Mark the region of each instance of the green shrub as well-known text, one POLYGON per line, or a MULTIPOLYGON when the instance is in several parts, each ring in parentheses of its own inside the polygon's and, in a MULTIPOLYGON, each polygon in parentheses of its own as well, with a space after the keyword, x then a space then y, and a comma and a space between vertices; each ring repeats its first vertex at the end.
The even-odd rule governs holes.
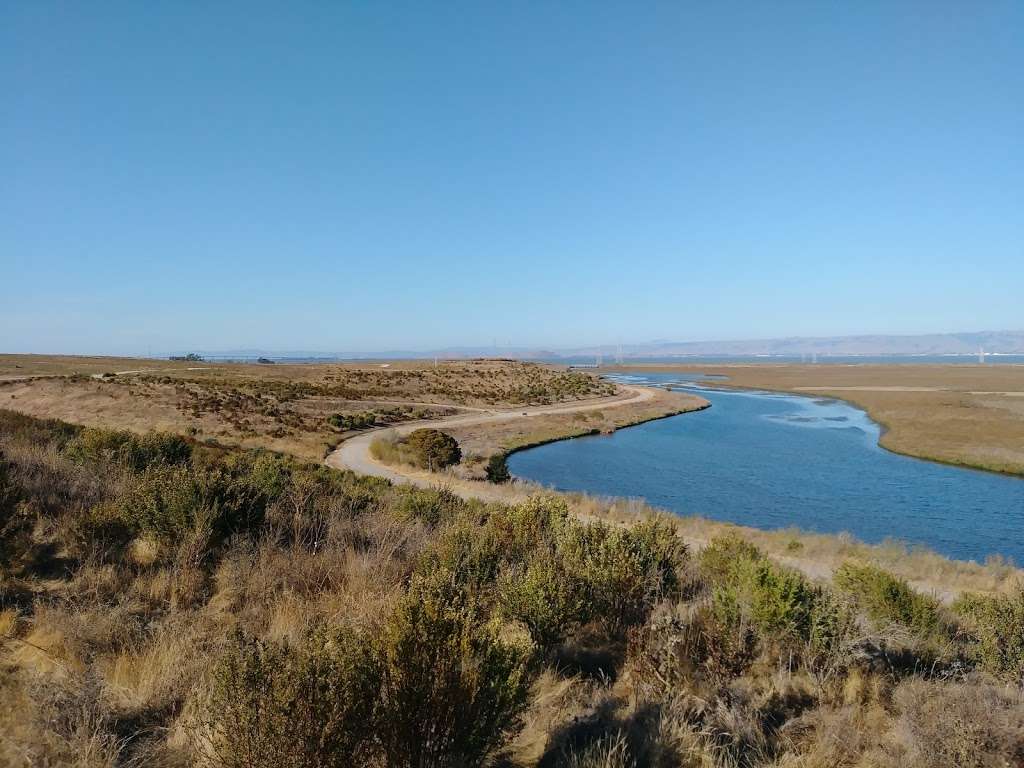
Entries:
POLYGON ((716 617, 724 624, 733 625, 745 622, 756 628, 763 639, 808 638, 814 601, 814 591, 799 573, 776 566, 768 560, 746 561, 740 563, 729 578, 716 586, 713 592, 713 604, 716 617))
POLYGON ((476 594, 487 590, 494 582, 503 564, 508 561, 509 553, 502 545, 492 526, 484 524, 467 516, 459 519, 446 529, 436 541, 421 557, 416 569, 417 575, 428 576, 437 573, 445 573, 458 588, 476 594))
POLYGON ((489 516, 488 525, 510 561, 520 561, 526 559, 531 551, 539 546, 556 547, 558 539, 567 528, 580 523, 572 519, 566 501, 561 497, 537 495, 515 506, 502 508, 489 516))
POLYGON ((712 610, 718 623, 728 627, 749 626, 756 630, 762 644, 777 645, 783 650, 807 652, 812 656, 830 655, 835 647, 845 639, 849 623, 841 607, 827 591, 812 584, 798 571, 778 565, 767 558, 755 547, 731 534, 713 540, 701 555, 701 568, 712 589, 712 610))
POLYGON ((377 421, 377 414, 372 411, 349 414, 333 414, 328 418, 328 422, 334 427, 341 430, 352 430, 365 429, 376 425, 377 421))
POLYGON ((983 669, 998 677, 1020 683, 1024 678, 1024 590, 1018 590, 1015 594, 986 596, 978 595, 964 595, 954 605, 954 610, 966 619, 973 637, 972 654, 983 669))
POLYGON ((2 450, 0 450, 0 531, 2 531, 10 514, 14 511, 15 504, 19 495, 17 489, 11 476, 9 465, 5 459, 2 450))
POLYGON ((448 489, 421 489, 411 486, 402 486, 396 489, 396 503, 394 509, 401 517, 420 520, 432 526, 454 517, 464 510, 466 506, 462 499, 448 489))
POLYGON ((418 466, 432 471, 436 471, 458 463, 461 459, 461 451, 457 441, 445 433, 435 429, 424 429, 415 430, 409 434, 405 441, 411 450, 418 466))
POLYGON ((115 512, 104 512, 105 517, 117 516, 132 531, 150 533, 164 539, 175 539, 198 526, 208 526, 215 539, 220 540, 235 532, 254 529, 262 523, 268 504, 282 495, 292 482, 289 471, 283 461, 263 453, 242 453, 211 464, 172 465, 156 463, 132 477, 125 492, 112 503, 115 512))
POLYGON ((670 526, 659 520, 641 522, 631 528, 619 528, 600 523, 568 525, 558 540, 558 549, 567 572, 579 582, 586 619, 600 621, 616 631, 643 623, 655 603, 663 597, 672 593, 679 584, 679 575, 686 553, 685 547, 670 526))
POLYGON ((485 469, 486 476, 488 481, 493 483, 500 484, 508 482, 512 477, 508 469, 505 454, 494 454, 488 460, 485 469))
POLYGON ((238 635, 215 669, 204 746, 213 765, 225 768, 314 768, 319 766, 337 768, 360 764, 372 742, 374 708, 380 686, 380 669, 367 642, 352 632, 331 633, 315 633, 299 646, 259 641, 238 635))
POLYGON ((160 432, 150 432, 140 436, 126 431, 95 428, 86 428, 66 444, 64 452, 72 460, 82 463, 112 462, 121 464, 135 471, 140 471, 154 464, 183 464, 191 458, 191 445, 179 435, 160 432))
POLYGON ((83 427, 55 419, 41 419, 18 412, 0 408, 0 433, 7 439, 25 444, 52 445, 59 450, 63 450, 67 444, 83 431, 83 427))
POLYGON ((385 629, 382 640, 382 694, 378 730, 390 768, 459 768, 479 766, 519 728, 519 717, 525 707, 533 678, 532 647, 528 642, 501 639, 499 626, 479 621, 479 612, 465 595, 451 589, 451 579, 441 572, 428 578, 416 577, 385 629))
POLYGON ((191 529, 203 518, 212 512, 207 505, 202 488, 191 468, 179 467, 155 466, 147 470, 134 479, 128 490, 116 502, 117 513, 122 521, 133 530, 152 534, 165 539, 175 539, 191 529))
POLYGON ((563 641, 584 615, 584 598, 577 582, 566 573, 558 558, 552 552, 542 552, 525 564, 507 570, 500 580, 498 601, 502 615, 511 620, 518 621, 527 627, 534 642, 543 650, 550 650, 563 641))
POLYGON ((915 635, 924 639, 933 637, 940 628, 939 604, 935 599, 918 593, 912 589, 906 581, 872 565, 846 562, 834 573, 833 582, 838 590, 849 595, 860 609, 876 624, 897 623, 911 630, 915 635))
POLYGON ((713 538, 700 554, 700 567, 705 579, 712 583, 722 581, 729 580, 737 567, 744 562, 761 560, 764 556, 759 549, 734 533, 730 533, 723 536, 713 538))

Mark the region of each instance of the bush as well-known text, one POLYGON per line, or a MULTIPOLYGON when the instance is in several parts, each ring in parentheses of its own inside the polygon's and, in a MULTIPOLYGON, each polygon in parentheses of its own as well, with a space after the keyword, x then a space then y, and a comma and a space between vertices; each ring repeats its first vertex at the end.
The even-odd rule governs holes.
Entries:
POLYGON ((972 654, 982 668, 998 677, 1020 683, 1024 678, 1024 590, 1019 590, 1014 594, 989 596, 967 595, 959 599, 954 605, 954 610, 967 619, 972 636, 972 654))
POLYGON ((405 439, 412 452, 418 466, 433 471, 439 470, 458 463, 461 459, 461 451, 456 440, 445 433, 435 429, 416 429, 405 439))
POLYGON ((64 450, 68 457, 80 463, 114 462, 119 463, 135 471, 141 471, 154 464, 184 464, 190 459, 192 451, 190 444, 181 436, 169 433, 151 432, 141 436, 125 431, 93 428, 83 430, 67 444, 64 450))
POLYGON ((549 650, 563 642, 573 627, 577 625, 585 614, 583 595, 577 583, 567 574, 556 556, 548 551, 533 558, 528 564, 505 571, 501 579, 498 600, 502 615, 509 619, 521 622, 528 630, 534 642, 542 649, 549 650))
POLYGON ((452 589, 450 577, 441 572, 428 579, 417 577, 386 627, 382 641, 383 680, 379 730, 388 764, 391 768, 461 768, 480 765, 517 729, 533 678, 531 645, 499 638, 499 628, 492 623, 480 623, 478 610, 464 594, 452 589))
POLYGON ((826 590, 812 584, 798 571, 780 566, 769 560, 755 547, 734 536, 715 538, 701 554, 701 567, 712 588, 712 607, 716 622, 726 627, 750 626, 756 630, 763 644, 778 644, 785 650, 806 652, 811 657, 830 658, 845 639, 850 628, 850 617, 826 590))
POLYGON ((175 539, 199 526, 208 526, 211 534, 219 541, 235 532, 254 529, 262 523, 269 503, 280 497, 291 484, 290 473, 284 461, 267 454, 246 452, 209 465, 171 465, 158 463, 131 477, 125 492, 104 510, 99 519, 107 521, 117 518, 131 531, 148 533, 167 540, 175 539))
POLYGON ((668 524, 657 520, 641 522, 629 528, 617 528, 601 523, 568 525, 558 540, 558 549, 566 570, 578 583, 582 593, 585 620, 599 620, 615 631, 643 623, 657 600, 673 593, 680 583, 679 575, 686 555, 685 546, 668 524))
POLYGON ((55 419, 40 419, 15 411, 0 409, 0 434, 6 439, 27 444, 51 445, 62 451, 67 444, 83 431, 83 427, 55 419))
POLYGON ((334 414, 329 417, 328 422, 334 427, 341 430, 352 430, 365 429, 376 425, 377 421, 377 414, 372 411, 349 414, 334 414))
POLYGON ((737 567, 741 562, 761 560, 764 556, 759 549, 734 533, 713 538, 700 554, 700 561, 701 571, 708 582, 716 582, 729 580, 737 567))
POLYGON ((486 476, 488 481, 493 483, 500 484, 508 482, 512 477, 508 469, 505 454, 494 454, 488 460, 485 469, 486 476))
POLYGON ((933 637, 940 628, 939 604, 937 600, 915 592, 906 581, 872 565, 846 562, 834 573, 833 582, 838 591, 847 593, 875 624, 896 623, 908 628, 919 638, 926 639, 933 637))
POLYGON ((443 520, 451 519, 466 508, 462 499, 449 490, 443 488, 437 489, 420 489, 413 486, 401 486, 395 490, 397 502, 394 509, 401 517, 420 520, 434 527, 443 520))
POLYGON ((215 670, 204 745, 213 765, 225 768, 303 768, 320 766, 341 768, 359 763, 371 742, 373 714, 380 683, 379 668, 366 641, 351 632, 329 634, 322 632, 310 636, 302 646, 258 641, 238 634, 215 670))
POLYGON ((212 512, 207 506, 203 491, 193 471, 189 468, 160 466, 150 468, 133 481, 126 493, 115 502, 113 508, 117 512, 103 513, 102 519, 120 518, 131 530, 153 534, 164 539, 178 538, 212 512))
POLYGON ((481 523, 467 516, 456 520, 421 557, 415 572, 422 577, 429 577, 437 573, 445 573, 455 587, 476 595, 485 591, 493 584, 503 564, 509 561, 510 552, 502 543, 492 525, 481 523))

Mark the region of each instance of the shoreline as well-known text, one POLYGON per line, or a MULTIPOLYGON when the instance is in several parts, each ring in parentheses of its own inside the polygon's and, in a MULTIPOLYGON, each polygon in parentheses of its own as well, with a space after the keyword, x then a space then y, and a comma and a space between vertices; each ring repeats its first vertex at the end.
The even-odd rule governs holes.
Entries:
MULTIPOLYGON (((995 427, 1011 428, 1021 433, 1020 416, 997 411, 999 404, 983 409, 972 404, 978 396, 993 398, 1007 395, 1006 387, 980 392, 972 385, 955 386, 966 370, 971 375, 995 374, 1015 377, 1024 372, 1024 366, 1016 364, 990 364, 957 368, 941 364, 861 364, 818 366, 783 363, 755 363, 706 365, 686 363, 674 364, 641 364, 598 368, 600 375, 622 373, 702 373, 727 379, 701 380, 701 385, 711 389, 770 392, 805 397, 827 397, 863 411, 881 430, 877 445, 893 454, 959 468, 1024 479, 1024 459, 986 459, 981 453, 1003 450, 1020 450, 1024 435, 1013 434, 1000 440, 992 435, 992 425, 980 424, 976 430, 989 436, 978 444, 963 444, 964 434, 946 434, 950 423, 960 416, 955 408, 972 407, 971 417, 987 416, 995 427), (953 382, 929 382, 929 386, 896 387, 879 384, 851 387, 846 384, 822 381, 821 385, 809 387, 806 378, 832 379, 846 371, 858 376, 868 372, 880 377, 897 369, 902 374, 917 376, 922 372, 951 377, 953 382), (958 443, 965 456, 943 455, 943 440, 958 443), (894 405, 885 401, 889 397, 916 395, 916 402, 894 405), (800 383, 770 380, 800 375, 800 383), (931 423, 926 420, 940 414, 946 419, 931 423), (928 444, 934 441, 941 443, 933 447, 928 444), (916 407, 925 417, 913 412, 916 407)), ((1013 379, 1013 386, 1024 389, 1024 376, 1013 379)), ((1004 397, 1007 402, 1022 398, 1004 397)))
MULTIPOLYGON (((892 432, 890 425, 873 414, 868 408, 849 399, 824 392, 817 395, 818 399, 825 398, 839 402, 862 412, 879 427, 879 437, 876 443, 878 447, 892 454, 906 458, 938 464, 955 468, 1020 479, 1024 480, 1024 471, 1007 470, 951 460, 922 453, 913 453, 897 449, 885 444, 883 441, 886 435, 892 432)), ((735 385, 717 381, 705 387, 709 389, 720 389, 724 391, 762 392, 815 399, 815 395, 808 392, 789 389, 735 385)))
MULTIPOLYGON (((642 499, 623 497, 602 497, 580 492, 560 491, 517 478, 512 483, 496 484, 404 467, 385 465, 367 454, 371 467, 370 473, 338 459, 347 441, 326 457, 323 463, 332 468, 382 477, 395 484, 409 484, 426 489, 442 487, 465 498, 476 498, 482 501, 515 504, 537 494, 551 494, 566 499, 574 513, 582 517, 626 524, 645 516, 656 515, 670 519, 689 546, 699 549, 715 536, 735 532, 758 545, 776 561, 794 568, 815 579, 829 579, 837 566, 849 559, 865 559, 879 564, 906 579, 916 588, 933 593, 947 604, 964 592, 998 592, 1024 581, 1024 570, 1011 561, 996 559, 990 562, 951 558, 922 545, 900 540, 867 543, 847 533, 820 533, 791 526, 762 528, 695 516, 685 516, 649 505, 642 499)), ((513 447, 506 455, 542 445, 594 434, 589 432, 564 435, 513 447)), ((708 409, 712 404, 705 401, 700 407, 641 419, 623 428, 708 409)), ((358 435, 368 446, 382 429, 358 435)), ((440 426, 436 421, 415 425, 404 425, 407 430, 429 425, 440 426)), ((628 385, 632 388, 655 390, 659 387, 628 385)), ((808 395, 775 390, 781 394, 808 395)), ((755 388, 733 388, 751 391, 755 388)))

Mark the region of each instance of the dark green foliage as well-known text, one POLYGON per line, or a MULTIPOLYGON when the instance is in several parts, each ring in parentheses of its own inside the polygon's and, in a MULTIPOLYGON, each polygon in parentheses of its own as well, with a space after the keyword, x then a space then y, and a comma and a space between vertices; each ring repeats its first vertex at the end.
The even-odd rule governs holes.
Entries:
POLYGON ((4 409, 0 409, 0 434, 11 441, 41 445, 52 445, 59 450, 63 449, 65 445, 82 431, 82 427, 55 419, 40 419, 17 412, 4 409))
POLYGON ((260 641, 238 634, 216 668, 209 707, 207 741, 213 764, 225 768, 328 768, 341 768, 359 764, 372 743, 374 708, 380 686, 380 670, 367 640, 351 632, 314 633, 300 646, 260 641))
POLYGON ((0 531, 2 531, 8 518, 12 513, 18 497, 18 492, 10 475, 10 471, 9 466, 5 459, 2 451, 0 451, 0 531))
POLYGON ((215 540, 221 540, 235 532, 255 529, 262 523, 268 504, 281 495, 290 484, 290 471, 286 462, 269 454, 245 453, 208 463, 180 465, 154 464, 132 476, 124 493, 96 513, 94 519, 104 525, 117 520, 130 532, 147 533, 170 540, 176 539, 192 529, 207 527, 215 540))
POLYGON ((439 470, 458 463, 461 459, 461 451, 456 440, 445 433, 435 429, 417 429, 408 435, 405 441, 412 451, 418 465, 431 471, 439 470))
POLYGON ((1024 589, 1010 595, 966 595, 958 600, 953 609, 966 619, 973 639, 971 650, 973 656, 986 671, 1003 679, 1019 683, 1024 679, 1024 589))
POLYGON ((599 620, 616 631, 642 623, 657 600, 671 595, 680 582, 679 573, 686 554, 685 546, 668 524, 653 519, 628 528, 620 528, 601 523, 568 526, 557 544, 566 570, 579 585, 588 620, 599 620))
POLYGON ((402 516, 420 520, 430 525, 436 525, 442 521, 452 519, 467 508, 465 502, 448 489, 420 489, 413 486, 403 486, 396 489, 395 494, 396 501, 395 510, 402 516))
POLYGON ((342 430, 352 430, 365 429, 374 426, 377 422, 377 414, 371 411, 351 414, 334 414, 327 419, 331 425, 336 428, 342 430))
POLYGON ((490 587, 497 577, 501 567, 512 555, 503 545, 494 526, 479 521, 467 515, 459 519, 446 529, 435 545, 425 552, 417 566, 417 573, 424 577, 439 572, 445 573, 454 585, 469 593, 478 594, 490 587))
POLYGON ((497 625, 482 622, 471 598, 451 589, 451 580, 442 572, 428 578, 417 577, 386 627, 382 640, 383 685, 379 721, 379 733, 390 768, 460 768, 481 765, 517 727, 520 714, 525 709, 533 675, 531 646, 525 642, 500 639, 497 625))
POLYGON ((587 613, 584 609, 583 589, 565 570, 557 553, 540 552, 525 565, 513 566, 504 573, 499 586, 499 606, 503 615, 525 625, 536 645, 545 650, 549 650, 560 644, 587 613))
POLYGON ((184 438, 170 433, 152 432, 141 436, 125 431, 91 428, 83 430, 65 446, 64 453, 70 458, 81 463, 116 462, 138 472, 155 464, 184 464, 191 458, 191 446, 184 438))
POLYGON ((494 454, 488 460, 485 469, 486 476, 488 481, 493 483, 500 484, 508 482, 512 477, 508 469, 505 454, 494 454))
POLYGON ((737 628, 748 627, 755 630, 763 646, 772 645, 787 653, 799 652, 824 660, 847 639, 850 627, 848 613, 823 589, 810 583, 801 573, 777 564, 765 557, 757 548, 731 535, 713 540, 701 555, 702 571, 712 590, 712 609, 716 622, 725 627, 737 628))
POLYGON ((834 573, 833 582, 836 589, 849 595, 862 610, 878 625, 896 623, 913 631, 915 635, 923 639, 932 638, 941 627, 938 601, 913 590, 906 581, 872 565, 846 562, 834 573))
POLYGON ((734 533, 725 535, 714 538, 700 553, 700 561, 701 571, 707 580, 712 582, 730 579, 738 562, 759 560, 764 556, 757 548, 734 533))

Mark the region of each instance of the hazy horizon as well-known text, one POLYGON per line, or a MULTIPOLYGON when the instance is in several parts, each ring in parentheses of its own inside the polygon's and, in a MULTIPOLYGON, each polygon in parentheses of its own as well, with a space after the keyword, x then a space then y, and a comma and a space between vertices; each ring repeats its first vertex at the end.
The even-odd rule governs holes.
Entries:
POLYGON ((1024 83, 1024 4, 907 2, 843 4, 618 4, 484 6, 467 2, 434 6, 327 5, 288 10, 230 3, 214 7, 117 3, 94 5, 9 4, 0 14, 0 85, 8 99, 0 131, 0 351, 119 354, 206 349, 430 350, 454 346, 556 348, 660 339, 732 339, 957 332, 964 328, 1022 328, 1020 296, 1024 278, 1024 83))
MULTIPOLYGON (((123 354, 128 357, 146 357, 157 358, 194 353, 215 359, 268 357, 280 359, 294 358, 381 359, 437 356, 466 357, 506 356, 525 358, 561 357, 570 358, 596 354, 614 357, 621 355, 628 358, 695 356, 747 357, 769 355, 784 357, 819 354, 841 357, 934 356, 953 355, 972 357, 981 353, 990 356, 1024 357, 1024 330, 966 332, 942 334, 896 335, 878 334, 823 337, 796 336, 775 338, 749 337, 738 339, 659 339, 629 342, 565 345, 523 345, 494 340, 491 345, 454 345, 426 348, 386 348, 320 349, 297 346, 277 348, 238 345, 216 348, 200 344, 170 349, 150 349, 123 354)), ((103 356, 107 353, 90 351, 18 350, 0 349, 0 354, 55 354, 103 356)))

